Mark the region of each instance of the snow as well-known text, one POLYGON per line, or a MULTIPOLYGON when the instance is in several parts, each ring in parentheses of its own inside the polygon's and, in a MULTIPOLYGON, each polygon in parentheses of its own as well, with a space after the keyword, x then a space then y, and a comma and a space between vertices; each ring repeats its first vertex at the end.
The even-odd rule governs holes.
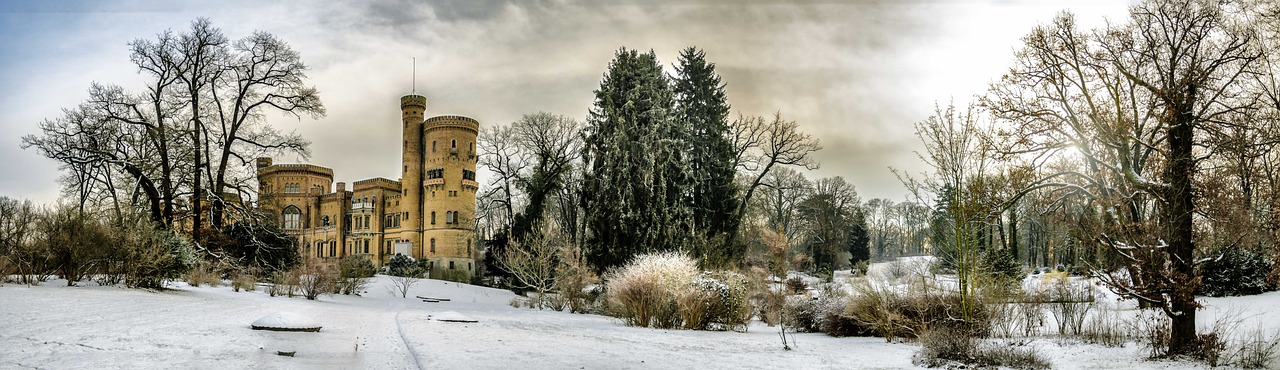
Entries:
POLYGON ((473 323, 478 321, 469 317, 454 311, 447 311, 436 314, 430 315, 431 318, 438 321, 449 322, 458 322, 473 323))
POLYGON ((270 314, 254 321, 251 325, 254 329, 279 329, 299 331, 306 330, 317 331, 322 328, 321 324, 307 317, 292 312, 283 311, 270 314))
MULTIPOLYGON (((920 348, 915 343, 887 343, 881 338, 835 338, 815 333, 795 334, 793 350, 783 351, 776 328, 754 321, 746 333, 668 330, 628 327, 611 317, 510 307, 515 295, 508 291, 426 279, 411 288, 409 299, 390 294, 391 280, 378 275, 362 296, 322 296, 317 300, 269 296, 263 291, 235 292, 229 287, 191 287, 179 282, 171 285, 171 290, 155 291, 93 286, 65 287, 65 282, 49 281, 42 286, 0 285, 0 369, 159 368, 234 368, 263 369, 361 368, 398 369, 451 368, 497 368, 515 365, 532 369, 661 369, 684 368, 742 369, 912 369, 911 356, 920 348), (280 312, 291 312, 324 324, 321 332, 299 333, 248 330, 245 326, 254 319, 280 312), (420 296, 451 299, 431 304, 412 297, 420 296), (296 351, 296 357, 277 356, 276 351, 296 351), (452 318, 466 318, 477 322, 447 322, 452 318)), ((1107 348, 1047 335, 1027 340, 1051 361, 1055 369, 1199 369, 1207 367, 1194 363, 1144 361, 1141 347, 1131 344, 1121 348, 1107 348)), ((1280 328, 1280 315, 1269 312, 1280 305, 1280 291, 1250 297, 1206 298, 1197 318, 1203 327, 1229 312, 1244 319, 1241 329, 1263 328, 1275 334, 1280 328)))

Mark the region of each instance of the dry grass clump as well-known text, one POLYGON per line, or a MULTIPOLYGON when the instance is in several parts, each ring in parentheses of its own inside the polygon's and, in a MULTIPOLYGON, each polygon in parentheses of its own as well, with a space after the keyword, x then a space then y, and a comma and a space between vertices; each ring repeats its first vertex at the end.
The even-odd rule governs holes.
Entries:
POLYGON ((212 287, 220 286, 221 281, 217 273, 208 264, 200 264, 183 274, 183 280, 193 287, 198 287, 202 285, 206 285, 212 287))
POLYGON ((677 299, 691 288, 689 284, 699 273, 696 262, 687 256, 668 252, 669 253, 648 254, 639 256, 623 267, 609 274, 606 279, 607 283, 606 296, 612 315, 622 319, 626 325, 643 327, 672 328, 679 326, 681 322, 677 299))
POLYGON ((1040 370, 1052 367, 1047 359, 1032 348, 985 342, 967 333, 946 328, 927 331, 921 338, 922 349, 913 359, 914 364, 930 367, 967 368, 1004 368, 1040 370))

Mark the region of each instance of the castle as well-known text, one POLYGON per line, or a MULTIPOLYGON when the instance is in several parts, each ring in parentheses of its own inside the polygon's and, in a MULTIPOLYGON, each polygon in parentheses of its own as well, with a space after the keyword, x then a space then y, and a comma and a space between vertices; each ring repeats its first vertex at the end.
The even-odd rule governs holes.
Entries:
POLYGON ((308 164, 273 164, 271 158, 258 158, 257 175, 259 182, 260 206, 276 215, 282 229, 296 237, 301 255, 332 261, 344 256, 353 255, 369 258, 377 265, 385 264, 396 253, 430 261, 432 278, 466 280, 475 274, 478 254, 474 220, 476 192, 480 189, 475 176, 477 161, 476 140, 480 123, 472 118, 449 115, 424 118, 427 100, 424 96, 412 94, 400 98, 403 129, 402 175, 398 181, 382 178, 355 181, 349 190, 342 181, 331 191, 334 176, 332 169, 308 164))

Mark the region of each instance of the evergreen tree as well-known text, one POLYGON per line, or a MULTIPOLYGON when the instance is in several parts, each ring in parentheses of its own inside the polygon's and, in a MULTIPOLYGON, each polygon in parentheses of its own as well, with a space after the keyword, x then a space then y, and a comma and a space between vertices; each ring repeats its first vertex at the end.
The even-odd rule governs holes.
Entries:
POLYGON ((688 139, 673 115, 674 97, 670 84, 653 52, 643 54, 622 47, 616 54, 595 93, 595 101, 588 117, 583 157, 586 165, 583 192, 586 228, 589 232, 587 258, 599 271, 622 264, 638 253, 675 250, 687 244, 690 238, 690 211, 684 200, 689 174, 688 165, 683 155, 684 144, 688 139))
POLYGON ((850 254, 850 266, 856 266, 860 262, 870 262, 870 235, 867 224, 865 214, 861 209, 854 209, 849 222, 850 223, 845 245, 847 250, 850 254))
POLYGON ((684 144, 692 181, 690 190, 686 195, 691 206, 693 227, 696 235, 705 241, 696 245, 695 255, 705 263, 710 262, 714 264, 735 263, 743 258, 743 249, 728 245, 728 235, 736 225, 736 208, 739 202, 738 192, 734 180, 736 172, 734 166, 735 154, 728 133, 728 116, 730 108, 727 102, 724 86, 715 70, 715 65, 706 61, 704 52, 694 47, 689 47, 681 52, 675 75, 672 82, 676 101, 675 119, 687 130, 688 141, 684 144))

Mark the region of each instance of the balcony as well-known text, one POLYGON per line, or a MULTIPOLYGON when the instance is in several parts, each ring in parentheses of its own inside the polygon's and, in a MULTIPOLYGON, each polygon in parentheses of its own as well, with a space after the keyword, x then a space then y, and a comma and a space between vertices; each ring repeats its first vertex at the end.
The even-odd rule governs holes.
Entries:
POLYGON ((444 183, 444 179, 442 178, 436 178, 432 179, 424 180, 423 183, 424 186, 437 185, 443 185, 444 183))
POLYGON ((478 182, 471 180, 464 180, 466 179, 462 180, 462 185, 465 189, 467 187, 478 190, 479 186, 478 182))
POLYGON ((372 210, 375 208, 374 203, 370 202, 366 202, 362 203, 358 202, 352 204, 352 211, 367 210, 372 210))

